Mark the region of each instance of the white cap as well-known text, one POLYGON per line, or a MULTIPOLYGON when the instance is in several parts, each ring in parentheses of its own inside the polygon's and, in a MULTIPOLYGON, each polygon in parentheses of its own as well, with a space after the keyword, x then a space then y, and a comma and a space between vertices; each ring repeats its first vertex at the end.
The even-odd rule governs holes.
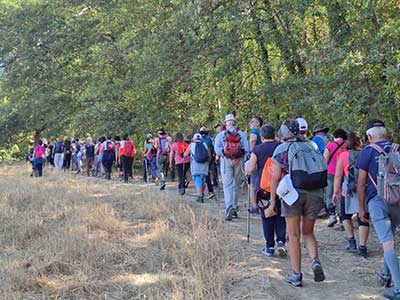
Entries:
POLYGON ((289 173, 283 177, 279 183, 277 190, 277 195, 290 206, 298 200, 299 195, 297 191, 294 187, 289 173))
POLYGON ((202 137, 200 133, 195 133, 193 137, 194 140, 202 140, 202 137))
POLYGON ((233 121, 237 122, 237 121, 234 115, 233 114, 229 114, 225 116, 225 122, 229 121, 233 121))
POLYGON ((305 119, 300 117, 295 120, 297 121, 299 125, 299 129, 300 133, 305 133, 308 129, 308 125, 305 119))

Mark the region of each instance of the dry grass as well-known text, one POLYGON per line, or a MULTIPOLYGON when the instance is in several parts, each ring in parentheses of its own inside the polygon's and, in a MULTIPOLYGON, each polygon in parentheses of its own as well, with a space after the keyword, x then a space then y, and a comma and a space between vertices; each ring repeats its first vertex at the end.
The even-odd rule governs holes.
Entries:
POLYGON ((139 187, 119 185, 57 173, 49 173, 43 178, 28 178, 29 168, 25 165, 11 166, 1 165, 0 173, 0 299, 66 299, 70 300, 101 299, 176 299, 223 299, 226 295, 230 245, 220 240, 229 240, 229 235, 220 222, 208 216, 206 212, 194 208, 178 200, 161 199, 158 192, 149 192, 139 187))

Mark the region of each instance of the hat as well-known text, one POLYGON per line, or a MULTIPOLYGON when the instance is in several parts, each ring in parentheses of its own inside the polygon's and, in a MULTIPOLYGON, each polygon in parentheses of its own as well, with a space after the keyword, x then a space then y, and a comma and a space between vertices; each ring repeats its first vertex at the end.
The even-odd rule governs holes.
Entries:
POLYGON ((153 135, 149 133, 149 134, 146 135, 146 138, 149 139, 153 137, 153 135))
POLYGON ((202 138, 201 134, 199 133, 195 133, 193 137, 194 140, 201 140, 202 138))
POLYGON ((297 191, 294 187, 291 179, 290 174, 286 174, 279 183, 279 184, 277 188, 277 194, 284 202, 290 206, 294 203, 295 203, 299 196, 298 192, 297 191))
POLYGON ((373 119, 369 121, 366 126, 365 131, 367 131, 372 128, 375 127, 385 127, 385 123, 382 121, 378 119, 373 119))
POLYGON ((298 121, 300 133, 304 134, 305 133, 306 133, 308 129, 308 125, 305 119, 301 117, 297 117, 299 118, 296 118, 297 123, 298 121))
POLYGON ((329 128, 324 126, 325 125, 318 124, 314 126, 312 130, 312 133, 315 134, 317 132, 322 132, 327 133, 329 130, 329 128))
POLYGON ((279 136, 283 139, 289 139, 297 137, 299 133, 299 126, 298 122, 294 119, 287 119, 281 126, 279 132, 279 136))
POLYGON ((161 135, 164 135, 165 133, 164 129, 160 129, 157 133, 161 135))
POLYGON ((208 134, 208 132, 207 128, 203 126, 203 127, 200 128, 199 133, 202 134, 208 134))
POLYGON ((234 115, 233 114, 229 114, 225 116, 225 122, 229 121, 233 121, 237 122, 237 121, 234 115))

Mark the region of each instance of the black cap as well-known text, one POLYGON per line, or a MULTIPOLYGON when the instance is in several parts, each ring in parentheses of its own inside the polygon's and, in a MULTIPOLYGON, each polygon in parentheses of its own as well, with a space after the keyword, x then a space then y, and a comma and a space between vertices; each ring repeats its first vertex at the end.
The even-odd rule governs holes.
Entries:
POLYGON ((314 134, 318 132, 322 132, 327 133, 329 130, 329 128, 324 126, 325 125, 318 124, 314 126, 312 130, 313 135, 314 134))
POLYGON ((366 126, 365 131, 367 131, 372 128, 375 127, 385 127, 385 123, 382 121, 378 119, 373 119, 369 121, 366 126))

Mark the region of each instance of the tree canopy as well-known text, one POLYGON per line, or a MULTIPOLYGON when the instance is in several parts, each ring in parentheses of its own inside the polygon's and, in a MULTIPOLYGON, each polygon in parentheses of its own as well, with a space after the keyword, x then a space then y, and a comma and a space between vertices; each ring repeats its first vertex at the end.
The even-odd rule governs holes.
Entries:
POLYGON ((144 0, 1 0, 0 6, 0 126, 2 130, 0 145, 9 146, 36 135, 53 137, 59 134, 79 135, 129 132, 138 135, 163 127, 170 132, 181 131, 190 132, 202 125, 212 126, 228 112, 235 112, 244 128, 251 115, 261 115, 267 122, 277 125, 286 118, 300 115, 306 118, 310 124, 323 123, 332 127, 361 130, 368 118, 377 117, 384 119, 393 133, 400 138, 399 118, 400 92, 400 6, 397 0, 190 0, 144 0))

